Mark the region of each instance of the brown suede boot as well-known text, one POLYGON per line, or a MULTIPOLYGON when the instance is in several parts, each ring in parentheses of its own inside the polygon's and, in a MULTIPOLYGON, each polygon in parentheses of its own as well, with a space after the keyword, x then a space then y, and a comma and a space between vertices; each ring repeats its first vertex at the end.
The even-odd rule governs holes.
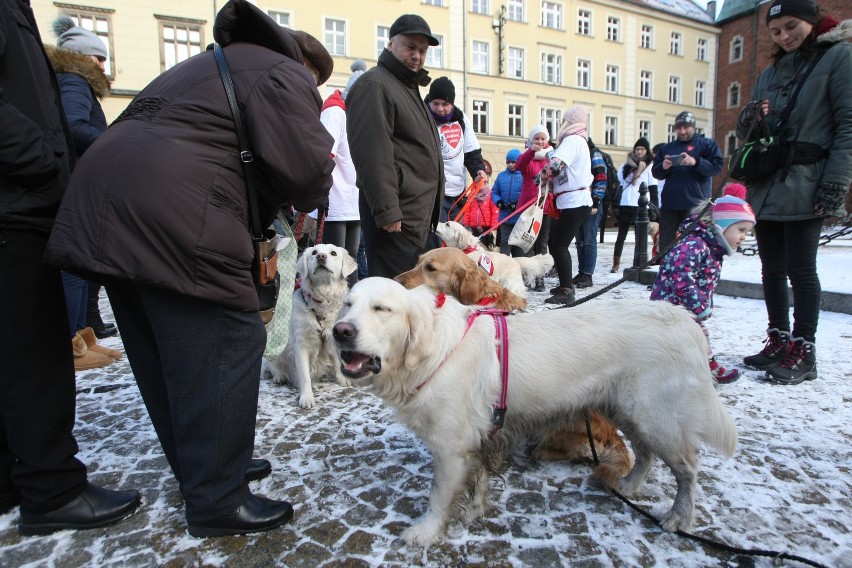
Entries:
POLYGON ((115 362, 115 359, 106 355, 89 350, 83 338, 77 333, 72 339, 72 349, 74 356, 74 363, 75 371, 93 369, 107 366, 115 362))
POLYGON ((613 258, 613 262, 612 267, 610 271, 612 273, 616 273, 619 271, 620 265, 620 256, 616 256, 613 258))
POLYGON ((98 344, 96 336, 92 327, 88 327, 78 331, 78 333, 83 339, 89 350, 98 353, 106 355, 116 360, 120 360, 123 356, 121 352, 98 344))

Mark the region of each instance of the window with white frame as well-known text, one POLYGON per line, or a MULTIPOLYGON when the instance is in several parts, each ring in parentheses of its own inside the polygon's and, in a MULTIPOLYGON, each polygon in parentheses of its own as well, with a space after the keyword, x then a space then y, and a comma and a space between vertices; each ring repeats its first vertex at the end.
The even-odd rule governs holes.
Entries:
POLYGON ((524 55, 525 53, 523 48, 513 47, 508 47, 508 77, 512 78, 523 79, 524 77, 524 55))
POLYGON ((605 86, 605 90, 610 93, 618 93, 619 85, 619 70, 618 66, 609 64, 606 65, 605 86))
POLYGON ((614 42, 621 42, 620 25, 620 18, 612 16, 607 16, 607 40, 614 42))
POLYGON ((653 26, 646 24, 641 25, 640 40, 640 47, 646 49, 653 49, 654 30, 653 26))
POLYGON ((652 98, 653 91, 652 89, 653 79, 653 75, 652 71, 646 70, 641 70, 640 73, 639 94, 640 98, 644 98, 648 99, 652 98))
POLYGON ((517 104, 509 104, 507 112, 508 120, 508 136, 521 137, 526 136, 526 133, 523 122, 524 110, 523 105, 517 104))
POLYGON ((577 71, 576 86, 579 88, 589 89, 591 82, 590 73, 591 75, 591 62, 588 60, 579 59, 577 62, 577 71))
POLYGON ((475 73, 488 74, 489 72, 489 45, 487 42, 477 41, 472 41, 471 56, 471 71, 475 73))
POLYGON ((422 0, 424 4, 436 6, 443 6, 443 0, 422 0))
POLYGON ((648 140, 653 140, 651 129, 652 121, 647 119, 640 119, 638 122, 638 131, 639 137, 642 137, 648 140))
POLYGON ((682 35, 680 32, 672 31, 670 39, 670 49, 669 53, 672 55, 681 56, 682 54, 682 35))
POLYGON ((726 135, 725 141, 725 155, 729 156, 737 149, 738 145, 738 139, 735 132, 731 131, 726 135))
POLYGON ((581 35, 592 36, 592 16, 591 11, 583 9, 579 9, 577 19, 577 33, 581 35))
POLYGON ((95 34, 102 42, 107 53, 106 59, 104 63, 104 72, 106 76, 112 78, 114 75, 113 68, 114 70, 113 52, 111 42, 111 9, 109 13, 98 11, 89 11, 80 9, 70 10, 63 7, 62 13, 72 18, 76 25, 85 29, 95 34))
POLYGON ((676 76, 669 76, 668 95, 668 102, 675 103, 680 103, 680 99, 681 81, 680 77, 676 76))
POLYGON ((550 136, 551 140, 555 140, 561 119, 561 110, 553 108, 542 108, 540 116, 540 124, 546 127, 550 136))
POLYGON ((291 16, 289 12, 279 11, 274 10, 270 10, 266 13, 280 26, 286 28, 291 28, 291 16))
POLYGON ((507 19, 521 22, 525 21, 525 11, 524 0, 509 0, 507 7, 507 19))
POLYGON ((489 14, 489 0, 471 0, 471 12, 479 14, 489 14))
POLYGON ((556 29, 562 29, 562 5, 555 2, 542 1, 541 8, 541 25, 544 27, 556 29))
POLYGON ((162 56, 161 65, 162 69, 166 70, 191 57, 202 52, 203 48, 203 26, 204 22, 190 23, 183 19, 179 20, 159 19, 160 28, 162 56))
POLYGON ((431 34, 439 41, 438 45, 429 47, 426 55, 425 66, 429 68, 444 68, 443 59, 443 36, 438 34, 431 34))
POLYGON ((376 59, 380 56, 383 50, 387 47, 389 39, 390 28, 385 26, 377 26, 376 33, 376 59))
POLYGON ((487 119, 488 117, 488 102, 481 100, 472 100, 472 119, 474 131, 478 134, 488 134, 488 129, 487 119))
POLYGON ((331 55, 343 56, 346 52, 346 21, 327 18, 324 24, 325 47, 331 55))
POLYGON ((695 107, 705 107, 706 101, 706 82, 701 80, 696 80, 695 87, 695 107))
POLYGON ((740 103, 740 86, 738 82, 734 82, 729 85, 728 89, 727 104, 728 108, 734 107, 738 107, 740 103))
POLYGON ((699 38, 697 41, 697 46, 696 59, 699 61, 704 62, 708 60, 708 43, 707 39, 703 38, 699 38))
POLYGON ((742 36, 735 36, 731 41, 730 45, 729 56, 729 61, 730 63, 741 61, 743 58, 744 44, 744 40, 742 36))
POLYGON ((618 145, 618 118, 614 116, 605 116, 604 143, 605 145, 614 146, 618 145))
POLYGON ((675 140, 676 138, 676 126, 673 124, 668 124, 667 127, 667 142, 671 142, 675 140))
POLYGON ((546 53, 542 53, 541 80, 545 84, 562 85, 562 55, 551 53, 544 52, 546 53))

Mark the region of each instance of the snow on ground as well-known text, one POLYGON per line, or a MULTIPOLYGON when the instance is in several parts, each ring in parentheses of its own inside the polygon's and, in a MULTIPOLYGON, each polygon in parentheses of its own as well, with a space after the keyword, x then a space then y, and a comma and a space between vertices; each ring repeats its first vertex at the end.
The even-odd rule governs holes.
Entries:
MULTIPOLYGON (((252 485, 255 492, 293 501, 297 514, 287 526, 261 535, 200 540, 186 534, 181 498, 156 439, 125 359, 109 368, 78 374, 78 411, 76 433, 93 482, 140 489, 145 502, 141 512, 113 527, 83 532, 64 531, 47 537, 20 537, 16 531, 17 511, 0 516, 0 566, 532 566, 772 566, 776 563, 720 551, 663 532, 596 484, 588 464, 534 461, 519 447, 510 456, 503 476, 492 481, 492 504, 485 519, 469 527, 451 526, 447 540, 427 550, 407 547, 398 535, 426 510, 431 474, 430 456, 412 434, 393 420, 393 412, 369 392, 322 382, 316 388, 317 408, 300 410, 294 390, 262 381, 255 454, 272 460, 273 476, 252 485)), ((852 450, 852 392, 852 315, 822 312, 817 338, 820 379, 797 386, 778 386, 761 381, 759 372, 744 369, 741 381, 718 389, 738 428, 741 443, 734 458, 726 462, 711 451, 702 452, 694 533, 738 547, 787 552, 829 566, 852 567, 852 450)), ((763 302, 717 296, 716 309, 708 324, 712 344, 724 366, 738 366, 739 359, 760 349, 766 325, 763 302)), ((851 294, 852 240, 820 249, 820 274, 826 289, 851 294)), ((675 480, 659 460, 653 467, 638 504, 658 517, 670 507, 675 480)), ((726 261, 722 278, 759 282, 758 258, 739 256, 726 261)), ((578 293, 579 298, 620 277, 609 273, 614 235, 600 249, 594 288, 578 293)), ((629 282, 595 301, 648 297, 647 287, 629 282)), ((543 309, 544 294, 531 294, 533 310, 543 309)), ((618 355, 599 351, 576 356, 603 358, 618 355)), ((103 343, 121 349, 119 337, 103 343)), ((778 561, 783 566, 801 566, 794 561, 778 561)))

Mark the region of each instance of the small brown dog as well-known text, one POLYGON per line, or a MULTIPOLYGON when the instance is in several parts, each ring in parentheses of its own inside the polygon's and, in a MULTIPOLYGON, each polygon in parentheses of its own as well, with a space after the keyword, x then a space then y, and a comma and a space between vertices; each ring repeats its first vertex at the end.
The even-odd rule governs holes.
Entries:
POLYGON ((465 305, 481 305, 509 311, 526 309, 527 301, 505 288, 489 277, 487 273, 461 250, 457 248, 446 247, 431 250, 421 255, 416 266, 411 270, 399 275, 395 279, 407 288, 411 289, 424 284, 434 292, 452 295, 465 305))
MULTIPOLYGON (((615 425, 597 411, 591 411, 590 416, 591 429, 599 462, 594 474, 601 479, 608 488, 615 488, 619 480, 629 472, 632 466, 632 457, 615 425)), ((536 459, 551 460, 594 461, 586 430, 584 418, 577 418, 570 426, 558 428, 554 427, 549 429, 542 440, 532 449, 531 454, 536 459)))

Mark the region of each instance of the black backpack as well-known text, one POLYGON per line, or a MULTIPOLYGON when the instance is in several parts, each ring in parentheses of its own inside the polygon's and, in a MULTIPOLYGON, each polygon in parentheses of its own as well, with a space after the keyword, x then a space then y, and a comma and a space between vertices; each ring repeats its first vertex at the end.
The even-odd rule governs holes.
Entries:
POLYGON ((618 179, 618 172, 609 154, 603 151, 598 148, 606 164, 607 172, 607 187, 605 201, 612 207, 617 207, 620 202, 622 188, 618 179))

